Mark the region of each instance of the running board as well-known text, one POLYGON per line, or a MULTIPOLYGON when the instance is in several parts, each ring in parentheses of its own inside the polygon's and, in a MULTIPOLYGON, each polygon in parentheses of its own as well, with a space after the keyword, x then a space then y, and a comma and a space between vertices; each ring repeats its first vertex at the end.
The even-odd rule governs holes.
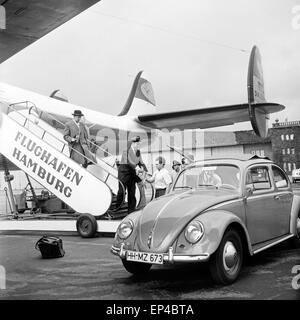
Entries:
POLYGON ((290 235, 286 235, 276 240, 273 239, 271 243, 269 240, 269 243, 255 250, 253 250, 253 255, 254 255, 273 246, 278 244, 291 238, 295 236, 292 234, 288 234, 290 235))

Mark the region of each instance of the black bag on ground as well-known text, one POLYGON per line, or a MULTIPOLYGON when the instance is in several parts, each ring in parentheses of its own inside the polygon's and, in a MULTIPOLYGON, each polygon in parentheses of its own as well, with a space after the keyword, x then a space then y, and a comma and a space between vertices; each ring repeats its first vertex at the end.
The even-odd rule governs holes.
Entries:
POLYGON ((44 258, 56 258, 63 257, 65 253, 61 239, 57 237, 43 236, 42 238, 38 240, 35 246, 35 248, 40 250, 43 259, 44 258))

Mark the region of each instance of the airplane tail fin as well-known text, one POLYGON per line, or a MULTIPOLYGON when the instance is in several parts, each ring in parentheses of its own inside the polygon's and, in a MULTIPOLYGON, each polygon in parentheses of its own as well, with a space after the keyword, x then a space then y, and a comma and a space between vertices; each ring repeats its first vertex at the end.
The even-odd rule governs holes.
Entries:
POLYGON ((261 56, 257 46, 253 46, 250 56, 248 70, 248 77, 247 81, 248 93, 249 115, 250 121, 254 131, 258 136, 262 137, 266 137, 268 132, 268 127, 269 113, 266 111, 264 111, 264 105, 268 104, 265 97, 264 82, 262 64, 261 60, 261 56), (258 107, 261 106, 261 108, 258 107))
POLYGON ((151 107, 156 105, 152 86, 150 82, 144 78, 141 77, 142 71, 140 71, 135 78, 130 93, 124 106, 122 110, 117 116, 131 115, 135 115, 143 113, 151 113, 151 107))
POLYGON ((283 105, 266 101, 265 96, 263 74, 260 55, 257 47, 254 46, 251 53, 248 70, 248 100, 246 103, 205 108, 184 110, 169 112, 150 114, 138 114, 137 121, 143 125, 155 129, 177 129, 181 130, 188 129, 203 129, 231 125, 241 122, 250 121, 254 131, 260 137, 265 138, 268 133, 268 125, 269 115, 280 111, 285 108, 283 105))

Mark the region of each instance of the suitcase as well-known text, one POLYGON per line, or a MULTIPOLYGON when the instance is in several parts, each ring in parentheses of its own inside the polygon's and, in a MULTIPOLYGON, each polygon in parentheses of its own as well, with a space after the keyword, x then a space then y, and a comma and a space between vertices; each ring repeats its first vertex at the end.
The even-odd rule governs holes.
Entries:
POLYGON ((65 254, 65 250, 64 252, 62 240, 58 237, 52 237, 44 235, 41 239, 39 239, 36 244, 35 248, 40 250, 43 259, 56 258, 63 257, 65 254))

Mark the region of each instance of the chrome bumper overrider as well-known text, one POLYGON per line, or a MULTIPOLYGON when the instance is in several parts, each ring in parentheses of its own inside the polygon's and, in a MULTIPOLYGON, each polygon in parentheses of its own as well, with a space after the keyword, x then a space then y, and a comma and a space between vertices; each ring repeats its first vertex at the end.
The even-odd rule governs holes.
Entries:
MULTIPOLYGON (((163 253, 163 259, 164 263, 189 262, 204 262, 209 260, 210 254, 206 253, 205 253, 198 255, 189 255, 179 254, 173 253, 173 248, 169 247, 168 253, 163 253)), ((119 256, 121 259, 125 259, 127 250, 125 249, 124 248, 124 244, 121 244, 120 248, 118 247, 112 246, 111 248, 111 252, 115 255, 119 256)))

